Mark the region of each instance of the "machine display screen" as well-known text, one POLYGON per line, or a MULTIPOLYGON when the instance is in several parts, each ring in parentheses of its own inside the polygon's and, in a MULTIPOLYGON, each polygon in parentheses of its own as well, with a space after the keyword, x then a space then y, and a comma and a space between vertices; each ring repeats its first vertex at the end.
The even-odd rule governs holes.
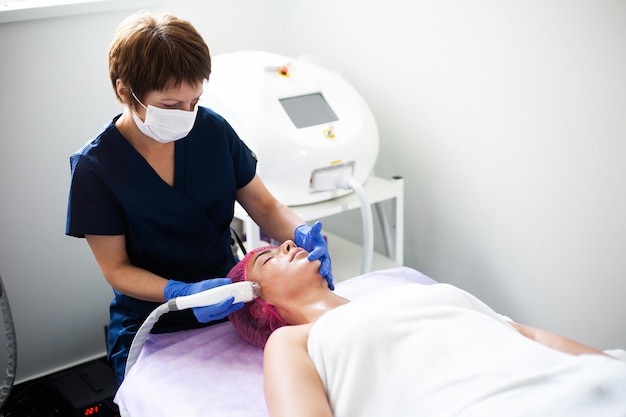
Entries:
POLYGON ((321 93, 314 93, 282 99, 278 99, 294 124, 299 129, 316 125, 323 124, 339 120, 337 116, 321 93))

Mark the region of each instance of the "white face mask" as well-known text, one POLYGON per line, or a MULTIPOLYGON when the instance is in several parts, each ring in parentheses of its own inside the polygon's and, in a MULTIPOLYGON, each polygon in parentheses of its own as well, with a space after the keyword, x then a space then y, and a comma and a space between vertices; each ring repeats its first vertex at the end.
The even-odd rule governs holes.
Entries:
POLYGON ((146 109, 145 120, 144 122, 133 112, 132 116, 137 126, 142 133, 161 143, 167 143, 175 141, 187 136, 193 127, 198 109, 197 104, 192 111, 188 111, 176 109, 164 109, 149 105, 147 107, 131 92, 136 101, 146 109))

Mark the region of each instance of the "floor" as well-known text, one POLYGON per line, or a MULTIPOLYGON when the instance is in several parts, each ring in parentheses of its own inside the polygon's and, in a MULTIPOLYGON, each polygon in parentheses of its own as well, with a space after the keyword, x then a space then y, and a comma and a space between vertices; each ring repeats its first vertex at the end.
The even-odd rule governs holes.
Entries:
POLYGON ((102 359, 51 375, 19 384, 13 387, 7 400, 0 411, 0 417, 81 417, 85 416, 102 417, 119 417, 119 413, 112 399, 111 393, 113 388, 108 387, 111 383, 108 373, 110 369, 102 359), (105 392, 108 397, 94 403, 86 404, 81 403, 77 406, 68 399, 58 387, 59 381, 63 382, 63 387, 70 395, 75 394, 83 388, 79 386, 76 388, 70 385, 66 388, 65 381, 74 381, 79 373, 84 376, 84 369, 90 370, 95 368, 107 371, 103 378, 102 373, 97 374, 95 384, 101 384, 96 389, 101 393, 105 392))

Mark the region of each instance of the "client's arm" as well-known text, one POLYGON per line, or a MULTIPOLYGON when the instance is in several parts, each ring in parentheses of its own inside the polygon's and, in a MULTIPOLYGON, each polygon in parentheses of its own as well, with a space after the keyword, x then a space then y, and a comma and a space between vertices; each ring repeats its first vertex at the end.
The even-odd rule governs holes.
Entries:
POLYGON ((546 346, 559 351, 575 355, 588 354, 600 354, 608 356, 603 352, 594 348, 585 345, 554 333, 529 326, 511 322, 508 322, 521 333, 528 338, 546 346))
POLYGON ((312 324, 283 327, 275 331, 270 337, 265 347, 264 358, 264 390, 269 413, 273 417, 297 417, 332 417, 332 412, 326 396, 325 389, 307 352, 307 341, 312 324))

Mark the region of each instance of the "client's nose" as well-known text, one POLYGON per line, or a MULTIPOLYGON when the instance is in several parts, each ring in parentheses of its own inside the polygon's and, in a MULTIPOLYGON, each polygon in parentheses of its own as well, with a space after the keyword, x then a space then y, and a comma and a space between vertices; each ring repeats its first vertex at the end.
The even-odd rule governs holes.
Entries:
POLYGON ((296 246, 294 242, 290 240, 287 240, 280 246, 281 252, 286 253, 295 248, 296 246))

